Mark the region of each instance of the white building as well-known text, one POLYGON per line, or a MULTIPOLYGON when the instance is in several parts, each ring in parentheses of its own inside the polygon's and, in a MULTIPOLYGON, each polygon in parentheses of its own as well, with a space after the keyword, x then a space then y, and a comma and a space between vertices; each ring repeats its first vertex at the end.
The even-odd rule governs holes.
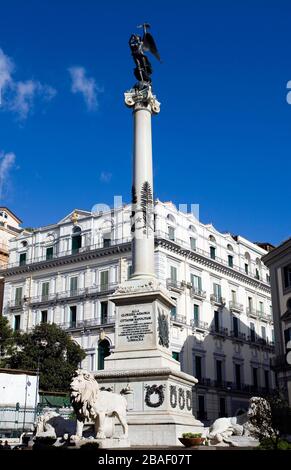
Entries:
MULTIPOLYGON (((212 420, 220 415, 233 414, 245 409, 250 395, 266 391, 275 387, 273 374, 270 369, 270 358, 273 353, 273 334, 269 278, 268 270, 260 260, 267 251, 239 236, 235 237, 219 232, 211 225, 202 224, 191 214, 179 212, 173 204, 157 201, 155 207, 155 235, 156 239, 155 260, 156 276, 167 286, 176 302, 176 307, 172 309, 171 332, 171 344, 173 356, 181 360, 183 370, 197 377, 199 381, 196 391, 194 409, 199 419, 212 420)), ((82 366, 91 370, 103 368, 104 357, 114 351, 114 304, 107 299, 119 283, 123 281, 130 275, 131 263, 131 230, 130 219, 131 207, 128 205, 113 211, 98 213, 76 210, 56 224, 40 228, 29 234, 22 234, 10 243, 9 267, 5 273, 5 288, 3 314, 7 316, 14 329, 28 330, 40 322, 55 322, 70 332, 88 354, 82 366)))

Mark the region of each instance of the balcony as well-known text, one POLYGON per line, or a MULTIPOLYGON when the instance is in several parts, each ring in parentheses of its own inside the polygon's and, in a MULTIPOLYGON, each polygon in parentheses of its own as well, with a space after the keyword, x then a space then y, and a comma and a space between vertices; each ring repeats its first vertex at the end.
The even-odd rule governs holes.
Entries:
POLYGON ((181 282, 174 279, 168 278, 166 281, 166 285, 168 289, 177 292, 181 292, 184 288, 185 287, 184 283, 181 282))
POLYGON ((205 387, 218 389, 223 390, 227 392, 236 392, 250 395, 254 393, 261 395, 267 394, 271 390, 266 388, 243 383, 237 383, 229 381, 219 380, 215 380, 207 378, 200 378, 196 386, 201 387, 205 387))
POLYGON ((246 334, 239 331, 231 330, 230 332, 230 336, 231 336, 233 340, 240 341, 246 341, 246 334))
POLYGON ((115 316, 105 316, 102 318, 98 318, 79 321, 65 322, 67 323, 60 324, 60 327, 65 330, 82 330, 87 331, 91 328, 100 326, 113 325, 115 322, 115 316))
POLYGON ((229 336, 228 329, 228 328, 223 327, 219 327, 211 326, 210 331, 214 336, 227 337, 229 336))
MULTIPOLYGON (((100 295, 104 295, 109 292, 113 292, 118 284, 116 283, 109 283, 106 284, 73 290, 62 291, 57 293, 36 296, 34 297, 22 299, 17 307, 21 309, 24 302, 26 300, 29 306, 35 306, 43 304, 58 303, 65 301, 69 299, 79 299, 94 297, 100 295)), ((10 302, 8 306, 11 308, 16 308, 15 301, 14 304, 10 302)))
POLYGON ((174 323, 186 325, 187 321, 186 320, 186 316, 180 315, 172 315, 171 318, 171 322, 174 323))
POLYGON ((251 343, 254 346, 256 346, 269 349, 273 351, 274 349, 274 342, 269 340, 268 338, 263 338, 255 334, 251 335, 248 335, 247 337, 247 341, 251 343))
POLYGON ((215 294, 211 294, 210 297, 210 302, 214 305, 222 307, 224 307, 226 303, 225 298, 222 297, 215 294))
POLYGON ((191 299, 192 298, 196 298, 194 299, 202 300, 206 298, 206 292, 202 290, 192 286, 190 292, 191 299))
POLYGON ((209 331, 209 327, 208 323, 201 321, 197 321, 193 319, 191 320, 191 324, 193 332, 198 331, 203 331, 201 332, 209 331))
POLYGON ((243 305, 234 301, 230 301, 229 304, 229 310, 233 312, 240 313, 243 311, 243 305))

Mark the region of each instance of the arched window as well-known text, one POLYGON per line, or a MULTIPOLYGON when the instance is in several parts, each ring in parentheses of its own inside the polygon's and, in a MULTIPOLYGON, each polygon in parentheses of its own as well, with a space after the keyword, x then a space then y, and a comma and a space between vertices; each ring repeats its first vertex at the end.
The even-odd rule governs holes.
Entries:
POLYGON ((104 340, 99 341, 98 346, 98 370, 100 370, 104 369, 104 359, 110 355, 110 344, 108 340, 106 339, 102 339, 104 340))
POLYGON ((176 224, 176 221, 174 217, 170 214, 168 214, 167 217, 168 223, 169 221, 168 230, 168 236, 169 240, 175 241, 175 228, 176 227, 172 226, 176 224))
POLYGON ((250 254, 247 252, 245 252, 245 265, 244 263, 245 272, 248 276, 249 273, 249 268, 251 260, 250 254))
POLYGON ((50 234, 48 234, 45 240, 45 252, 46 260, 49 260, 53 258, 54 254, 54 250, 53 246, 55 241, 54 235, 50 234))
POLYGON ((261 277, 261 261, 258 257, 256 260, 256 265, 255 276, 257 280, 258 278, 258 281, 261 277))
POLYGON ((209 236, 209 241, 212 243, 216 243, 216 240, 214 236, 212 235, 209 236))
POLYGON ((233 251, 233 246, 230 244, 228 244, 227 247, 228 250, 233 252, 234 250, 233 251))
POLYGON ((167 217, 167 219, 170 223, 175 224, 176 224, 176 221, 174 216, 170 214, 168 214, 167 217))
POLYGON ((74 228, 73 226, 72 237, 72 254, 74 254, 78 253, 82 245, 81 229, 79 226, 75 226, 74 228))

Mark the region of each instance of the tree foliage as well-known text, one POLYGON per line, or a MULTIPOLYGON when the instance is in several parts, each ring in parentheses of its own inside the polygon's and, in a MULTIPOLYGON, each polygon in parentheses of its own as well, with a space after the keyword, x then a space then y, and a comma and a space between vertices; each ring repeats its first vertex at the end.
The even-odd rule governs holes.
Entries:
POLYGON ((9 322, 6 317, 0 316, 0 367, 5 366, 5 357, 11 355, 16 345, 14 332, 13 331, 9 324, 9 322))
POLYGON ((17 348, 6 361, 6 365, 12 368, 18 369, 39 370, 40 376, 40 390, 47 391, 67 391, 74 372, 79 366, 80 362, 85 358, 86 353, 78 344, 74 342, 70 335, 55 324, 42 323, 34 328, 32 332, 28 333, 18 334, 16 340, 17 344, 17 348))

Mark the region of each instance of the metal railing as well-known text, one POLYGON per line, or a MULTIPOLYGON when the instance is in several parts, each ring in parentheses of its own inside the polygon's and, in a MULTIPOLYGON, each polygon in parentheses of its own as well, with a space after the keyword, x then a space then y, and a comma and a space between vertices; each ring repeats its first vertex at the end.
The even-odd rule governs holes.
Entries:
POLYGON ((35 296, 30 298, 26 297, 12 301, 7 302, 8 308, 23 308, 24 304, 31 305, 39 304, 44 303, 56 303, 70 298, 90 296, 96 294, 104 294, 108 292, 112 291, 119 285, 116 283, 109 283, 96 286, 81 288, 74 290, 68 290, 50 294, 44 295, 35 296))
POLYGON ((163 238, 183 247, 189 250, 197 253, 207 258, 217 262, 229 268, 239 272, 247 276, 265 283, 270 285, 270 282, 257 277, 256 273, 249 271, 247 274, 244 267, 242 268, 234 263, 233 266, 229 266, 228 259, 223 259, 215 255, 215 258, 212 258, 209 252, 199 248, 192 249, 190 243, 190 238, 188 243, 184 240, 177 238, 175 240, 171 240, 166 232, 156 231, 154 235, 158 238, 163 238))
POLYGON ((108 315, 108 316, 101 317, 92 319, 76 321, 67 322, 60 324, 60 327, 65 330, 71 330, 78 329, 85 330, 85 331, 93 327, 97 326, 101 326, 113 324, 115 323, 116 317, 111 315, 112 316, 108 315))
POLYGON ((237 312, 242 312, 243 310, 243 305, 240 303, 235 302, 237 301, 230 301, 229 304, 229 309, 237 312))
POLYGON ((187 324, 187 321, 186 316, 180 315, 176 314, 178 315, 171 315, 171 321, 175 323, 175 322, 178 323, 183 324, 187 324))
POLYGON ((230 331, 230 336, 235 339, 240 340, 241 340, 245 341, 246 339, 246 334, 239 331, 233 330, 230 331))
POLYGON ((19 266, 23 266, 41 262, 50 261, 54 260, 68 256, 72 256, 100 249, 106 249, 118 245, 131 242, 131 237, 128 237, 120 239, 112 240, 110 244, 105 243, 102 241, 97 244, 93 244, 84 246, 77 249, 71 249, 63 251, 55 252, 47 256, 46 254, 36 257, 36 256, 26 259, 24 264, 19 261, 12 263, 8 263, 8 268, 11 268, 19 266))
POLYGON ((193 329, 194 330, 200 330, 209 331, 209 324, 207 322, 199 321, 192 319, 191 322, 190 322, 193 329))
POLYGON ((190 295, 195 298, 204 299, 206 298, 206 291, 204 291, 200 289, 193 286, 192 286, 190 291, 190 295))
POLYGON ((227 391, 233 391, 245 393, 253 393, 255 392, 260 394, 265 395, 271 390, 270 388, 257 386, 249 384, 241 383, 236 383, 231 381, 219 380, 215 380, 203 377, 199 379, 197 386, 205 386, 207 387, 223 389, 227 391))

